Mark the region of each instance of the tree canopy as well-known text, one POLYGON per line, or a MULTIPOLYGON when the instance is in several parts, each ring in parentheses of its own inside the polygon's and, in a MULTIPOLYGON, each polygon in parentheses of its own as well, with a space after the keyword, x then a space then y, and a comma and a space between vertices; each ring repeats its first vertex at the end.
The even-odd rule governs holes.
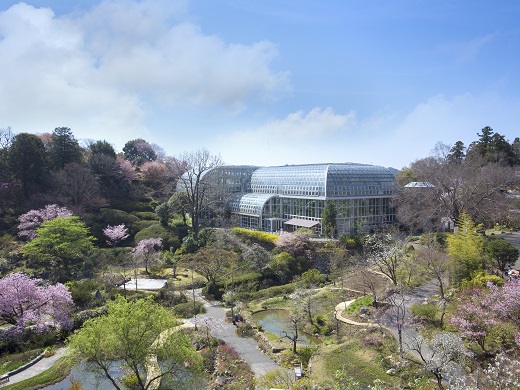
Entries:
POLYGON ((141 165, 146 162, 154 161, 158 158, 152 146, 146 141, 140 138, 133 140, 129 141, 123 146, 124 157, 134 165, 141 165))
POLYGON ((66 281, 71 279, 78 270, 85 255, 94 248, 94 237, 90 236, 89 230, 81 220, 75 216, 69 217, 60 217, 43 222, 40 227, 36 230, 36 237, 24 246, 23 251, 25 255, 48 270, 53 278, 60 281, 66 281))
POLYGON ((333 237, 336 230, 336 219, 337 215, 335 207, 333 202, 327 202, 327 203, 323 211, 322 218, 322 224, 324 232, 328 237, 333 237))
POLYGON ((158 304, 153 303, 153 299, 140 299, 134 302, 127 301, 119 296, 116 300, 107 304, 107 314, 93 319, 87 320, 81 329, 75 332, 68 340, 68 345, 74 356, 81 360, 89 363, 93 370, 106 377, 110 380, 116 389, 125 388, 114 375, 112 368, 120 364, 136 379, 138 389, 156 388, 162 379, 174 376, 176 372, 186 369, 184 363, 191 363, 187 367, 191 370, 197 370, 201 361, 186 334, 175 328, 178 324, 169 311, 158 304), (157 359, 160 364, 156 365, 157 359))
POLYGON ((508 264, 514 264, 519 256, 519 250, 513 245, 504 239, 502 238, 489 238, 485 244, 485 250, 490 258, 501 271, 504 271, 508 264))
POLYGON ((73 303, 71 294, 65 285, 59 283, 55 285, 46 284, 42 279, 32 278, 22 273, 11 273, 0 280, 0 319, 19 328, 23 328, 28 324, 34 325, 40 329, 45 328, 50 324, 68 329, 71 325, 71 314, 73 303))
POLYGON ((64 127, 56 127, 53 132, 48 147, 48 153, 52 166, 56 169, 63 169, 66 164, 74 162, 81 162, 83 157, 82 154, 82 150, 74 136, 70 128, 64 127))
POLYGON ((30 189, 32 185, 41 183, 42 176, 46 169, 48 160, 44 145, 40 138, 34 134, 20 133, 14 137, 8 152, 8 158, 9 166, 14 176, 20 181, 24 195, 27 199, 30 193, 30 189))
POLYGON ((481 226, 475 223, 468 214, 462 213, 457 222, 457 230, 455 234, 449 235, 447 239, 448 245, 448 255, 452 261, 452 273, 455 283, 459 283, 464 279, 469 278, 473 272, 483 268, 484 264, 483 256, 484 252, 484 238, 480 232, 481 226))

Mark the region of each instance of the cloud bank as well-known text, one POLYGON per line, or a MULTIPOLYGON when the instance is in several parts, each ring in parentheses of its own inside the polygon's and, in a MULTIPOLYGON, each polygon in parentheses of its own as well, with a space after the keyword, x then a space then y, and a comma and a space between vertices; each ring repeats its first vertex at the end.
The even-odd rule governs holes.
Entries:
POLYGON ((198 26, 186 20, 184 2, 150 1, 137 2, 122 0, 102 2, 88 12, 57 16, 48 8, 36 8, 25 3, 19 3, 0 13, 0 114, 15 131, 42 132, 51 131, 58 126, 70 126, 78 138, 104 138, 109 130, 112 137, 125 141, 149 131, 145 125, 145 119, 157 104, 167 107, 180 105, 201 107, 216 106, 231 112, 240 112, 252 99, 271 99, 290 90, 288 73, 272 71, 271 63, 277 55, 277 47, 269 41, 255 42, 249 45, 238 45, 225 42, 218 37, 204 34, 198 26))

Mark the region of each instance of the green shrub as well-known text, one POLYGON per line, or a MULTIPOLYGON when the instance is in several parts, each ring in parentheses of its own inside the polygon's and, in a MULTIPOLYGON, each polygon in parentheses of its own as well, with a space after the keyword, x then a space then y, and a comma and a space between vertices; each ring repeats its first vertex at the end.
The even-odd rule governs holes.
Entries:
POLYGON ((148 202, 139 201, 131 200, 126 200, 118 204, 118 207, 122 210, 130 212, 140 211, 143 212, 154 212, 156 206, 157 206, 156 202, 150 201, 147 198, 148 202))
POLYGON ((171 249, 169 248, 178 249, 180 246, 180 241, 176 234, 170 230, 166 229, 158 222, 154 222, 152 225, 138 232, 135 237, 135 242, 150 238, 162 238, 162 245, 163 249, 171 249))
POLYGON ((467 289, 477 287, 483 288, 487 287, 488 283, 489 282, 501 288, 504 284, 504 279, 498 276, 489 274, 485 271, 477 271, 472 274, 472 278, 469 280, 463 280, 460 286, 464 289, 467 289))
POLYGON ((250 338, 254 336, 255 335, 255 331, 251 325, 247 323, 238 323, 237 327, 236 332, 239 337, 250 338))
POLYGON ((154 212, 150 212, 136 211, 131 213, 142 220, 158 220, 158 217, 156 213, 154 212))
POLYGON ((123 224, 127 225, 127 226, 136 222, 139 220, 137 217, 122 210, 106 208, 100 208, 98 215, 98 220, 102 221, 107 225, 113 226, 123 224))
POLYGON ((319 286, 326 281, 325 275, 321 274, 319 270, 317 269, 311 269, 307 271, 306 271, 302 274, 300 278, 300 282, 304 287, 319 286))
POLYGON ((151 220, 141 220, 133 224, 132 225, 132 229, 133 227, 134 231, 138 232, 145 229, 149 227, 157 224, 157 221, 151 220))
POLYGON ((293 294, 297 286, 295 283, 286 284, 286 285, 279 286, 275 286, 260 290, 252 294, 251 297, 253 299, 263 299, 270 298, 278 296, 293 294))
POLYGON ((313 320, 316 324, 320 326, 324 326, 326 322, 326 319, 324 315, 316 315, 313 319, 313 320))
POLYGON ((299 357, 302 364, 306 367, 307 367, 310 360, 312 356, 317 349, 318 348, 308 347, 304 347, 302 348, 298 348, 297 350, 297 354, 299 357))
POLYGON ((196 301, 198 302, 191 302, 181 303, 174 306, 173 309, 174 314, 175 314, 181 318, 190 318, 197 314, 205 313, 205 311, 203 303, 196 301))
POLYGON ((362 240, 360 236, 354 236, 343 235, 339 236, 338 240, 346 249, 357 250, 361 249, 362 245, 362 240))
POLYGON ((434 322, 438 311, 438 309, 436 305, 432 303, 425 304, 416 304, 412 305, 411 310, 412 314, 421 319, 432 323, 434 322))
POLYGON ((64 283, 71 293, 74 303, 78 308, 84 308, 88 306, 94 299, 94 294, 100 287, 96 280, 92 279, 81 279, 83 280, 71 281, 64 283))

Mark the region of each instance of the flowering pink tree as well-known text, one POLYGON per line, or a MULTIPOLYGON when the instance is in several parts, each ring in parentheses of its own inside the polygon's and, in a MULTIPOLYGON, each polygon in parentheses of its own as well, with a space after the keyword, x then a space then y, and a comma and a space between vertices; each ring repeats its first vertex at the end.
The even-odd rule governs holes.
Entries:
MULTIPOLYGON (((116 259, 118 259, 118 255, 116 247, 118 243, 122 241, 128 237, 128 230, 123 223, 120 225, 112 226, 108 225, 103 231, 104 234, 107 238, 107 242, 109 245, 114 247, 115 255, 116 259)), ((123 277, 124 298, 126 298, 127 294, 126 289, 126 283, 128 275, 128 270, 125 266, 127 262, 122 261, 121 273, 123 277)))
POLYGON ((31 210, 18 218, 19 222, 17 227, 19 231, 17 236, 25 238, 29 241, 36 237, 36 230, 43 222, 60 217, 68 217, 73 215, 71 211, 64 207, 60 207, 55 204, 50 204, 39 210, 31 210))
POLYGON ((511 280, 501 288, 489 283, 490 294, 489 295, 489 300, 490 306, 500 320, 514 324, 517 328, 518 332, 515 336, 515 341, 520 345, 520 280, 511 280))
POLYGON ((129 236, 128 231, 124 224, 113 226, 108 225, 107 228, 103 229, 103 233, 107 238, 107 243, 111 246, 115 247, 118 243, 125 239, 129 236))
POLYGON ((481 347, 482 351, 486 351, 486 342, 491 331, 499 322, 495 315, 493 307, 493 294, 487 289, 474 288, 462 292, 459 303, 456 305, 455 315, 448 319, 448 322, 460 329, 462 338, 463 336, 475 342, 481 347))
POLYGON ((276 246, 282 250, 291 254, 292 256, 296 256, 300 254, 303 254, 310 244, 310 239, 314 233, 308 229, 298 229, 296 232, 290 233, 285 232, 281 234, 276 242, 276 246))
POLYGON ((71 311, 73 306, 73 302, 71 294, 67 287, 62 284, 58 283, 54 285, 45 284, 42 279, 32 278, 22 273, 11 273, 0 280, 0 318, 4 321, 15 326, 19 331, 29 325, 35 325, 37 329, 43 330, 50 325, 57 326, 64 328, 70 328, 71 324, 71 311))
POLYGON ((156 254, 157 254, 156 248, 162 248, 162 238, 149 238, 140 241, 137 245, 132 251, 135 259, 142 261, 145 266, 145 270, 148 275, 148 268, 157 258, 156 254))

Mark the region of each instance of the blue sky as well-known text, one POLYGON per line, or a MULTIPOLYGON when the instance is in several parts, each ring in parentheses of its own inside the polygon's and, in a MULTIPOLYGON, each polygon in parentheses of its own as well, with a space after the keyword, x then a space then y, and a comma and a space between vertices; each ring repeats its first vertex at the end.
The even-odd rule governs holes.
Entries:
POLYGON ((0 127, 11 126, 14 132, 44 133, 60 126, 70 127, 78 140, 107 139, 119 151, 127 140, 143 138, 162 147, 169 156, 205 147, 229 164, 273 165, 333 162, 357 162, 400 168, 429 155, 437 142, 453 145, 458 139, 468 145, 486 125, 513 141, 520 133, 520 3, 516 1, 427 1, 381 0, 377 1, 239 0, 198 0, 100 1, 38 0, 22 2, 0 0, 0 127))

